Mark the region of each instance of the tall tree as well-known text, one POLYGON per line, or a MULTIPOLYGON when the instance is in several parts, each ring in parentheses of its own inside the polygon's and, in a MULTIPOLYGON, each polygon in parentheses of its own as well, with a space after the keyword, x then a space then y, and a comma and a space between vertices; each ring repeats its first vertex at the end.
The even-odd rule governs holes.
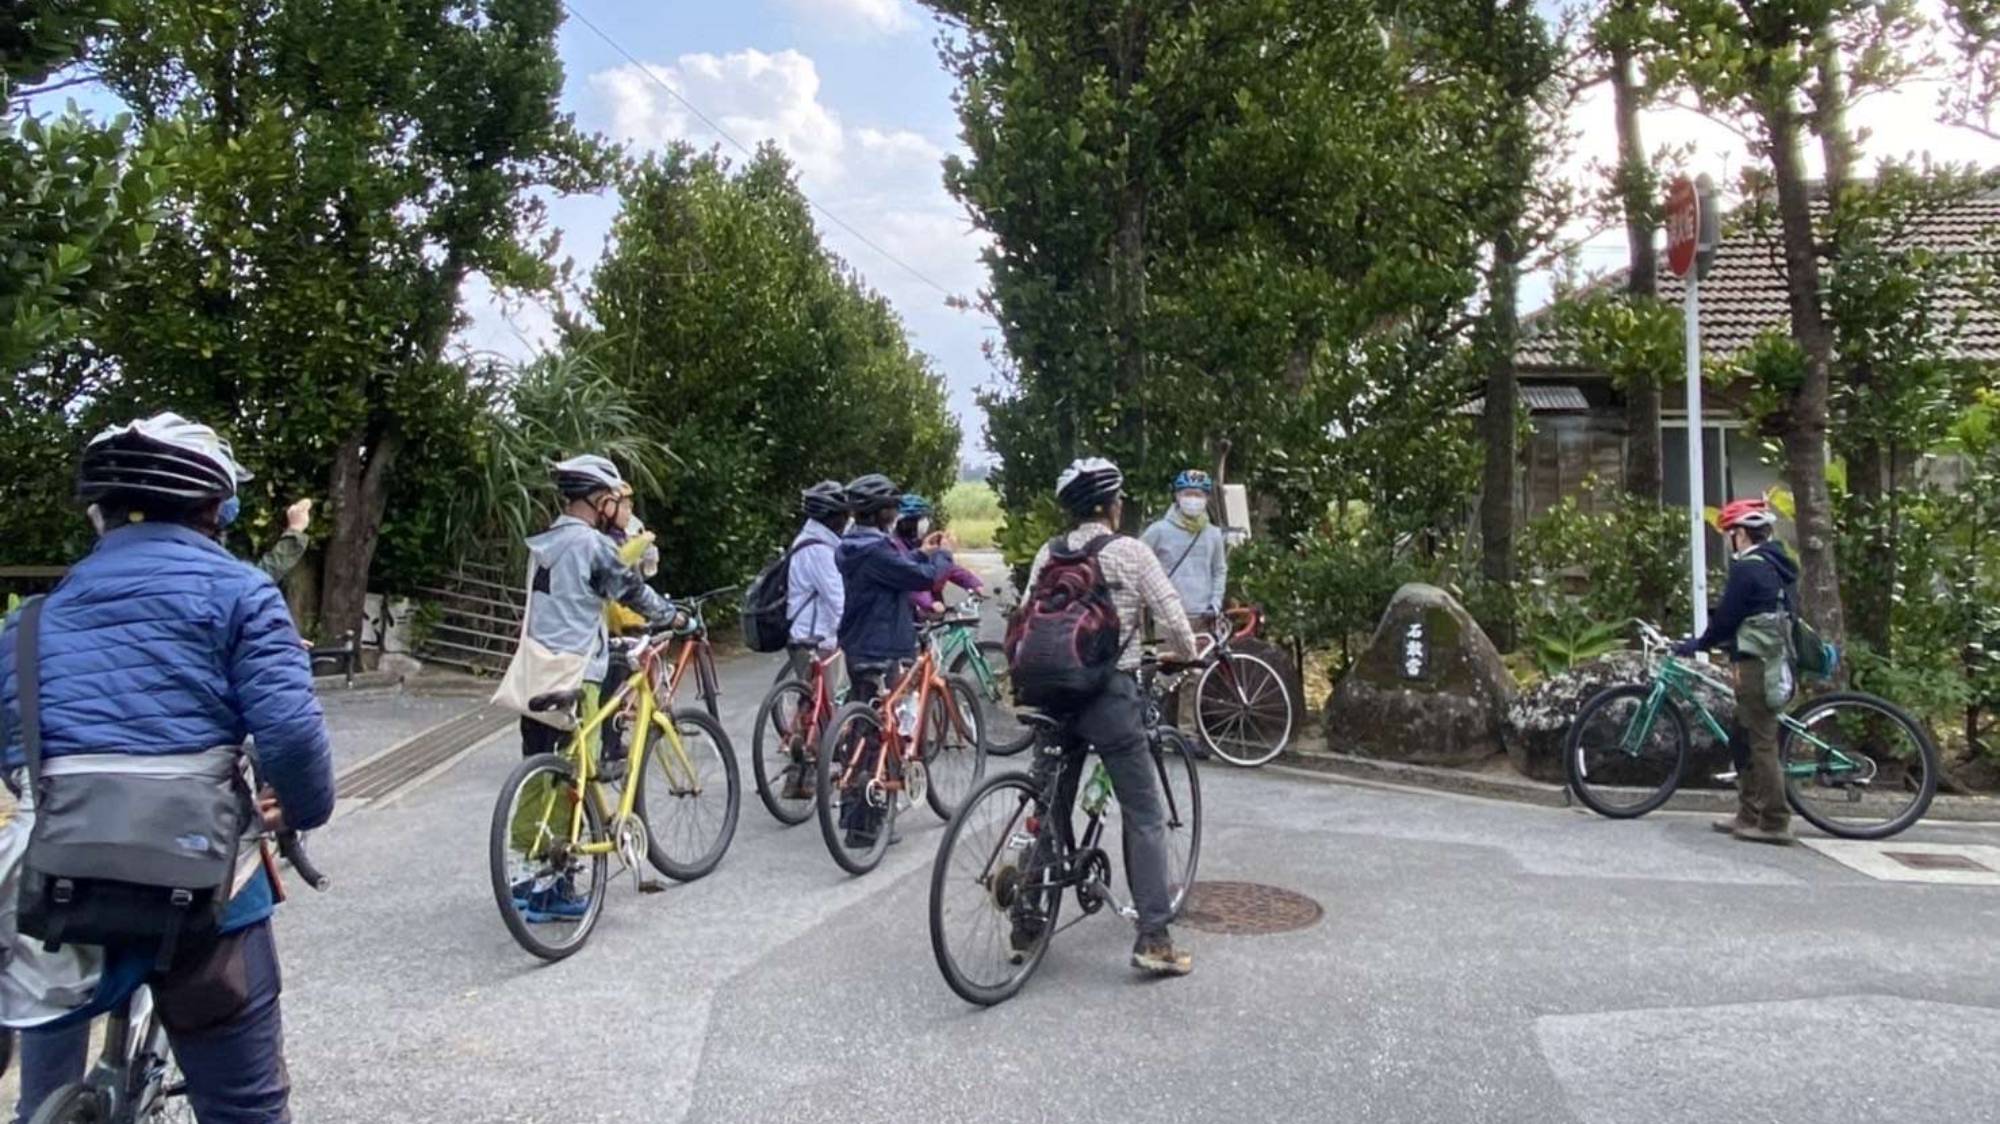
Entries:
MULTIPOLYGON (((1007 363, 1002 389, 987 398, 990 443, 1004 458, 997 477, 1021 549, 1037 541, 1026 521, 1066 458, 1087 450, 1115 456, 1147 500, 1163 495, 1174 468, 1205 462, 1222 439, 1230 442, 1231 477, 1274 485, 1278 431, 1327 426, 1328 395, 1362 343, 1465 291, 1474 251, 1463 203, 1477 169, 1463 147, 1462 105, 1444 86, 1426 87, 1372 3, 1271 0, 1225 5, 1106 0, 931 0, 950 23, 942 58, 959 82, 958 106, 972 160, 950 164, 946 182, 992 239, 987 258, 993 284, 981 298, 1003 327, 1007 363)), ((1312 510, 1272 513, 1281 526, 1311 526, 1312 510)))
MULTIPOLYGON (((1600 17, 1595 28, 1596 44, 1605 60, 1612 93, 1618 156, 1612 182, 1628 243, 1628 267, 1625 290, 1633 303, 1658 300, 1657 201, 1659 181, 1643 144, 1640 117, 1646 96, 1636 59, 1645 41, 1645 8, 1643 0, 1615 0, 1600 17)), ((1624 478, 1625 491, 1642 502, 1657 505, 1664 501, 1661 420, 1661 382, 1650 367, 1641 364, 1630 371, 1624 383, 1627 439, 1624 478)))
POLYGON ((640 507, 660 538, 664 569, 674 580, 728 582, 747 577, 794 528, 798 490, 818 480, 881 470, 906 489, 936 495, 951 483, 958 464, 959 431, 948 410, 942 380, 910 343, 891 308, 824 249, 786 158, 769 146, 735 172, 720 157, 677 146, 626 171, 611 243, 592 280, 585 307, 594 323, 569 325, 569 346, 586 348, 631 395, 652 436, 675 453, 655 488, 641 483, 640 507))
POLYGON ((1854 148, 1845 113, 1856 97, 1907 78, 1917 58, 1913 40, 1927 24, 1910 0, 1838 0, 1802 6, 1776 0, 1665 0, 1654 23, 1653 36, 1665 49, 1652 65, 1654 80, 1686 87, 1712 112, 1737 118, 1741 130, 1754 135, 1768 164, 1768 187, 1781 251, 1791 332, 1799 360, 1795 375, 1787 376, 1774 421, 1784 450, 1786 479, 1795 497, 1804 601, 1822 629, 1838 639, 1846 636, 1833 505, 1827 470, 1837 339, 1825 302, 1824 228, 1838 229, 1853 184, 1854 148), (1816 136, 1827 165, 1826 182, 1815 186, 1805 164, 1805 145, 1816 136), (1826 226, 1815 223, 1818 208, 1826 226))
POLYGON ((395 472, 406 446, 457 419, 467 371, 444 357, 465 277, 480 270, 504 288, 547 282, 544 248, 529 243, 542 214, 531 188, 575 189, 593 182, 597 152, 555 108, 563 77, 555 50, 561 0, 224 0, 204 5, 118 0, 122 23, 145 33, 107 37, 94 60, 109 87, 144 121, 175 121, 190 137, 143 283, 125 293, 99 342, 117 373, 103 406, 181 406, 209 417, 234 418, 238 448, 261 475, 267 498, 322 487, 330 502, 317 616, 323 634, 357 629, 395 472))

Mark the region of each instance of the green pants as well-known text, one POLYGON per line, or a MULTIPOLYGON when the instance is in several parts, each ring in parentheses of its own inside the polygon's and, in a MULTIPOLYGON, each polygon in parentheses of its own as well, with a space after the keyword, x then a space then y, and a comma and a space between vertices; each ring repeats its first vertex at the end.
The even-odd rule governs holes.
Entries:
MULTIPOLYGON (((543 858, 536 841, 566 838, 571 820, 574 792, 556 794, 555 800, 548 799, 555 786, 551 774, 538 773, 521 789, 510 825, 510 847, 533 862, 543 858)), ((540 752, 563 752, 569 745, 574 733, 524 718, 524 753, 531 755, 540 752), (537 729, 529 731, 530 722, 537 729)), ((583 686, 578 715, 592 715, 600 704, 600 684, 588 682, 583 686)))
POLYGON ((1738 768, 1739 808, 1737 815, 1739 822, 1771 830, 1787 829, 1791 815, 1786 798, 1783 774, 1778 747, 1778 717, 1766 699, 1764 660, 1744 659, 1733 664, 1736 679, 1735 718, 1731 732, 1738 768))

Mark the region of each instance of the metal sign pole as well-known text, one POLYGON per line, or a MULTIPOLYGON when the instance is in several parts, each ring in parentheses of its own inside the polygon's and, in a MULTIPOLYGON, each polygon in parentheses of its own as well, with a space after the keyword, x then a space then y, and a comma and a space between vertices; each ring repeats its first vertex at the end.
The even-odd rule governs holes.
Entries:
POLYGON ((1698 267, 1688 272, 1684 313, 1686 369, 1687 453, 1689 497, 1689 553, 1692 593, 1694 635, 1706 632, 1708 611, 1707 603, 1706 526, 1704 510, 1705 482, 1701 396, 1699 314, 1699 271, 1698 267))

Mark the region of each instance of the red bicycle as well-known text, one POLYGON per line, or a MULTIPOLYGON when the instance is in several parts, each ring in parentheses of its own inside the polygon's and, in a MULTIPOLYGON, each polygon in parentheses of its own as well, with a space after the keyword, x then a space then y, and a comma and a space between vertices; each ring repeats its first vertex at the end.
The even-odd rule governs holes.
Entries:
POLYGON ((753 734, 753 769, 758 795, 769 812, 783 825, 795 826, 814 815, 818 748, 839 700, 835 691, 833 666, 840 656, 838 651, 812 660, 807 680, 783 678, 766 697, 759 710, 753 734))
POLYGON ((1262 612, 1253 606, 1227 608, 1215 621, 1216 655, 1200 674, 1194 700, 1194 726, 1205 748, 1229 764, 1254 768, 1272 760, 1287 748, 1297 725, 1297 708, 1282 657, 1269 645, 1256 639, 1262 612))

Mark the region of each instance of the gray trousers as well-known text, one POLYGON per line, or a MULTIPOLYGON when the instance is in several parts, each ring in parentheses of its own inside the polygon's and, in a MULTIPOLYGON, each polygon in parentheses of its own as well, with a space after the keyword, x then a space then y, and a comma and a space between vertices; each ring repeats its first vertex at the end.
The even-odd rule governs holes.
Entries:
POLYGON ((1146 738, 1137 683, 1129 673, 1114 674, 1105 693, 1064 723, 1068 752, 1060 758, 1038 757, 1035 764, 1037 783, 1045 781, 1047 768, 1063 768, 1058 790, 1059 821, 1069 842, 1074 842, 1071 814, 1087 761, 1084 749, 1095 749, 1107 769, 1121 813, 1126 874, 1138 915, 1137 928, 1141 936, 1166 935, 1172 916, 1170 857, 1167 844, 1166 805, 1159 784, 1158 771, 1146 738))

